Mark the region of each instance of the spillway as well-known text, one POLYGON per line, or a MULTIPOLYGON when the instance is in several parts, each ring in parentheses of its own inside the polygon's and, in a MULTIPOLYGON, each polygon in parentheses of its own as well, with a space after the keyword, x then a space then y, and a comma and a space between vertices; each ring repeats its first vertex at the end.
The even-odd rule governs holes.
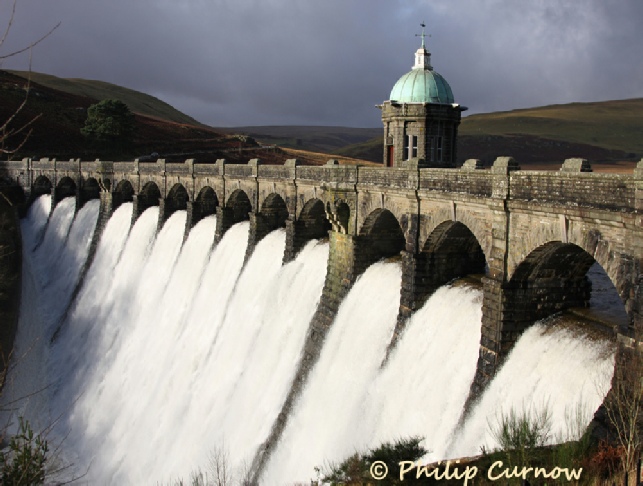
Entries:
MULTIPOLYGON (((98 215, 98 202, 89 202, 76 215, 72 198, 61 201, 50 216, 51 197, 43 196, 34 203, 22 224, 24 252, 22 302, 15 361, 2 402, 30 396, 13 404, 7 420, 26 415, 38 430, 47 430, 50 441, 60 447, 59 462, 70 466, 65 477, 83 475, 87 484, 163 484, 207 468, 212 451, 222 451, 238 480, 266 441, 290 390, 325 280, 329 244, 311 240, 293 261, 282 266, 286 232, 278 229, 262 239, 244 265, 249 223, 238 223, 214 246, 215 216, 200 220, 183 243, 186 213, 177 210, 157 233, 158 207, 148 208, 130 229, 132 204, 122 204, 107 222, 90 268, 81 276, 98 215)), ((413 315, 386 364, 382 365, 395 327, 400 295, 401 267, 397 262, 379 262, 368 268, 351 289, 326 337, 321 353, 287 419, 283 435, 272 451, 260 478, 263 485, 309 482, 315 467, 401 437, 422 436, 431 460, 479 453, 480 446, 493 447, 487 424, 499 408, 548 402, 555 404, 555 427, 563 428, 565 411, 581 400, 593 411, 601 401, 613 369, 612 344, 547 320, 526 331, 488 389, 462 426, 458 426, 476 369, 480 338, 481 290, 463 285, 443 286, 413 315), (568 369, 564 377, 555 370, 568 369)))

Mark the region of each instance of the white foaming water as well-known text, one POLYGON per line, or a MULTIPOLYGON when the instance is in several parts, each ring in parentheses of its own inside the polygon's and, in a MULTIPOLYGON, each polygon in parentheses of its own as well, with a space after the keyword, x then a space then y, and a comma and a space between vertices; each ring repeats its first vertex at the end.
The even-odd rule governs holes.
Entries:
POLYGON ((401 438, 414 437, 423 437, 425 448, 432 452, 431 458, 442 459, 439 448, 449 440, 459 420, 475 375, 480 339, 481 305, 482 295, 480 290, 463 287, 444 286, 437 290, 420 310, 412 316, 386 367, 372 384, 368 398, 369 410, 363 424, 365 437, 369 437, 369 448, 401 438))
POLYGON ((399 290, 401 282, 401 267, 397 264, 379 262, 369 267, 357 281, 340 307, 335 321, 328 334, 319 360, 309 377, 307 386, 294 408, 279 444, 269 460, 262 482, 271 485, 280 485, 299 480, 308 481, 314 473, 314 467, 323 465, 326 460, 337 461, 345 458, 366 445, 365 439, 355 434, 355 426, 364 414, 369 386, 376 377, 394 330, 399 304, 399 290))
POLYGON ((105 227, 92 264, 85 275, 82 288, 63 323, 52 349, 56 357, 50 364, 50 372, 53 382, 57 382, 56 402, 59 416, 66 416, 72 404, 84 389, 88 379, 95 369, 95 365, 106 352, 109 344, 115 337, 109 332, 118 326, 110 326, 107 317, 112 305, 113 294, 108 293, 113 284, 113 274, 126 242, 130 227, 133 206, 130 202, 120 206, 114 213, 105 227))
MULTIPOLYGON (((181 250, 185 212, 175 212, 155 239, 158 208, 151 208, 142 214, 126 239, 133 205, 125 203, 116 211, 106 227, 92 265, 85 277, 83 286, 43 364, 48 367, 47 379, 53 386, 46 421, 61 416, 55 435, 64 438, 62 462, 74 464, 73 474, 82 474, 91 463, 87 480, 98 484, 137 484, 169 481, 176 477, 186 477, 197 468, 207 466, 208 455, 215 447, 225 448, 230 454, 231 464, 238 468, 251 461, 259 445, 265 441, 289 390, 310 321, 323 287, 329 245, 310 242, 292 263, 281 265, 285 241, 285 231, 273 232, 259 243, 242 273, 249 223, 234 225, 211 254, 216 218, 205 218, 193 228, 181 250)), ((36 282, 28 300, 37 300, 42 290, 36 282)), ((37 231, 37 206, 28 222, 37 231)))
POLYGON ((48 379, 49 340, 69 302, 88 252, 97 219, 99 207, 96 200, 86 204, 78 213, 74 220, 75 198, 66 198, 57 205, 45 230, 46 217, 52 199, 48 196, 39 199, 30 209, 28 217, 21 225, 23 233, 23 296, 20 312, 20 320, 14 346, 13 372, 2 394, 4 403, 31 396, 30 400, 20 400, 14 404, 17 408, 15 415, 6 418, 15 422, 15 416, 21 415, 40 417, 33 422, 35 427, 40 428, 51 423, 49 415, 45 412, 46 396, 51 383, 48 379), (38 245, 33 239, 40 239, 43 230, 47 231, 42 242, 33 252, 28 249, 38 245))
MULTIPOLYGON (((188 359, 179 376, 181 396, 176 407, 168 407, 163 413, 177 433, 175 442, 168 442, 163 430, 158 431, 158 442, 164 452, 162 461, 156 463, 155 478, 167 478, 173 474, 187 476, 194 468, 207 466, 208 454, 216 449, 225 450, 229 455, 229 468, 236 473, 251 461, 258 447, 267 437, 288 391, 296 359, 303 344, 308 323, 314 312, 323 284, 328 245, 309 245, 294 261, 282 268, 281 263, 285 241, 285 232, 278 231, 270 234, 260 242, 236 283, 228 301, 211 301, 211 309, 199 318, 198 326, 211 336, 204 356, 197 352, 196 361, 190 360, 191 350, 186 351, 188 359), (299 293, 304 294, 303 300, 289 300, 299 293), (272 375, 271 380, 266 380, 266 375, 272 375)), ((242 249, 248 231, 242 241, 236 240, 234 246, 242 249)), ((220 246, 226 244, 227 233, 220 246)))
POLYGON ((35 200, 29 209, 27 217, 21 221, 21 230, 23 241, 23 246, 26 251, 31 251, 40 240, 48 218, 51 208, 51 195, 44 195, 35 200))
MULTIPOLYGON (((103 233, 94 261, 53 345, 49 345, 54 316, 62 314, 69 303, 43 298, 49 293, 69 296, 75 284, 41 277, 44 268, 66 271, 64 279, 77 279, 91 238, 93 204, 82 209, 70 230, 72 205, 63 200, 53 213, 43 237, 50 204, 48 195, 35 202, 22 226, 25 250, 41 243, 32 258, 25 258, 20 330, 15 349, 33 348, 40 359, 18 379, 34 387, 52 385, 47 394, 50 406, 27 412, 43 426, 60 417, 55 433, 64 439, 62 463, 75 463, 77 475, 91 464, 87 480, 91 484, 161 484, 208 466, 208 455, 213 449, 226 450, 232 470, 249 463, 267 436, 287 396, 325 278, 328 245, 311 242, 289 265, 281 266, 286 235, 276 230, 261 241, 242 271, 249 223, 234 225, 211 252, 215 218, 209 216, 194 227, 182 247, 185 212, 175 212, 156 237, 158 208, 147 209, 128 235, 132 204, 123 204, 113 215, 103 233), (45 313, 33 302, 49 302, 45 313)), ((480 336, 481 292, 460 287, 443 287, 410 320, 385 368, 380 368, 395 325, 401 277, 400 265, 380 262, 369 268, 351 290, 326 338, 325 345, 264 474, 265 485, 308 481, 326 460, 341 461, 352 453, 403 437, 422 436, 434 459, 478 452, 481 445, 491 446, 486 430, 488 414, 531 397, 551 396, 556 422, 581 394, 590 409, 603 398, 592 393, 594 380, 609 384, 613 357, 608 347, 559 328, 542 333, 536 326, 525 333, 461 433, 454 432, 475 371, 480 336), (559 370, 570 369, 572 383, 586 383, 574 391, 559 370), (576 373, 567 360, 580 364, 576 373)))
POLYGON ((478 455, 482 446, 491 451, 498 446, 491 429, 497 429, 499 418, 513 410, 519 414, 528 413, 534 416, 547 408, 551 413, 551 439, 562 438, 567 441, 568 425, 575 420, 575 412, 580 409, 585 412, 584 420, 587 425, 607 393, 614 368, 614 350, 612 344, 604 340, 595 341, 577 330, 573 331, 555 324, 561 317, 533 325, 523 333, 500 370, 473 411, 471 416, 443 454, 442 458, 478 455))

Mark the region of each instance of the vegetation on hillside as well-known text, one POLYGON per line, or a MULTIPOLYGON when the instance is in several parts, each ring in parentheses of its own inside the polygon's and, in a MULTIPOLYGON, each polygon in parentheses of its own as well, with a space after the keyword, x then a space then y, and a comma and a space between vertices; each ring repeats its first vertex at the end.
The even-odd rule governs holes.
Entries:
POLYGON ((118 99, 122 101, 129 107, 131 111, 143 115, 182 124, 197 126, 203 126, 202 124, 159 99, 150 95, 103 81, 74 78, 62 78, 47 74, 21 71, 7 71, 10 73, 23 78, 31 77, 32 81, 37 84, 58 91, 80 97, 98 101, 106 99, 118 99))
POLYGON ((87 118, 84 125, 80 130, 83 135, 100 146, 103 146, 107 149, 113 148, 121 151, 131 146, 134 137, 135 129, 135 119, 133 114, 125 103, 119 100, 109 99, 105 99, 96 104, 91 105, 87 111, 87 118))
POLYGON ((643 98, 589 103, 575 103, 484 114, 470 115, 463 119, 460 134, 473 136, 494 135, 529 135, 544 139, 596 146, 608 150, 622 151, 628 154, 643 156, 643 139, 640 135, 643 131, 643 98))
MULTIPOLYGON (((575 103, 504 112, 471 115, 463 118, 459 131, 458 158, 460 162, 470 158, 478 158, 490 165, 498 155, 511 155, 522 164, 551 164, 557 168, 564 159, 572 157, 586 158, 592 162, 605 161, 610 162, 626 160, 635 161, 643 157, 643 139, 640 135, 643 131, 643 99, 633 99, 590 103, 575 103)), ((383 155, 382 147, 383 137, 379 136, 370 140, 338 149, 334 153, 381 162, 383 155)))
MULTIPOLYGON (((194 158, 200 161, 213 161, 222 157, 240 163, 258 157, 267 163, 282 163, 287 157, 283 149, 307 151, 382 163, 382 128, 363 128, 308 126, 255 126, 214 129, 203 125, 154 97, 105 82, 63 78, 32 72, 32 91, 28 108, 17 122, 22 123, 42 114, 27 145, 17 156, 79 157, 89 159, 102 156, 93 146, 88 148, 79 130, 83 125, 89 106, 104 99, 118 99, 124 102, 135 115, 137 132, 131 151, 121 156, 130 158, 156 152, 165 158, 175 160, 194 158), (261 141, 253 144, 242 143, 236 133, 261 141)), ((471 115, 464 118, 460 127, 458 161, 477 158, 490 165, 498 155, 511 155, 527 168, 558 168, 564 159, 572 157, 587 158, 591 163, 604 162, 612 166, 623 161, 629 167, 643 156, 643 142, 639 135, 643 130, 643 99, 590 103, 576 103, 497 113, 471 115)), ((6 115, 24 100, 25 73, 0 72, 0 116, 6 115)))

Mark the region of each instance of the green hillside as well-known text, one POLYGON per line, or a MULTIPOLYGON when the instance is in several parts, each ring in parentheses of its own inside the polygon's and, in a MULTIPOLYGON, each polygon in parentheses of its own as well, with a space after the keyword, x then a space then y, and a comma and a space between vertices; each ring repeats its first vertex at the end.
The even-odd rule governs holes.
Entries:
POLYGON ((486 135, 531 135, 547 139, 591 145, 610 150, 618 150, 629 153, 643 154, 643 98, 590 103, 575 103, 504 112, 471 115, 463 119, 460 130, 460 134, 473 136, 486 135))
POLYGON ((150 95, 103 81, 72 78, 60 78, 52 75, 34 72, 30 73, 23 71, 7 71, 13 74, 26 78, 30 75, 32 81, 49 88, 75 95, 91 98, 98 101, 105 99, 118 99, 127 104, 131 111, 147 116, 174 122, 198 126, 202 124, 174 108, 170 105, 150 95))
MULTIPOLYGON (((479 158, 490 164, 498 155, 511 155, 522 163, 558 163, 569 157, 582 157, 594 162, 605 162, 640 159, 643 155, 643 98, 590 103, 575 103, 467 116, 462 120, 459 131, 458 158, 460 162, 468 158, 479 158)), ((335 153, 378 162, 382 161, 382 135, 376 138, 336 149, 335 153)))

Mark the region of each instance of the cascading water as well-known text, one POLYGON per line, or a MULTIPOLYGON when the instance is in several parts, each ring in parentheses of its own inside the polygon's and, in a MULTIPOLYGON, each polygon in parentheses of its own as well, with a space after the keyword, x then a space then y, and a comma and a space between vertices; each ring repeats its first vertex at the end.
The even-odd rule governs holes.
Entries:
POLYGON ((482 446, 491 451, 499 446, 492 430, 498 429, 500 418, 509 414, 512 409, 519 415, 526 414, 534 419, 546 411, 551 414, 550 442, 576 439, 580 437, 567 437, 568 433, 576 434, 583 431, 566 429, 575 426, 579 418, 586 426, 607 393, 614 367, 614 350, 609 342, 592 338, 577 327, 567 327, 569 319, 555 318, 535 324, 524 332, 463 428, 439 454, 439 458, 471 456, 479 453, 482 446))
POLYGON ((354 435, 354 427, 363 413, 368 386, 376 377, 392 335, 399 306, 399 289, 401 282, 401 270, 399 264, 377 263, 369 268, 357 281, 349 294, 341 305, 334 323, 327 337, 320 359, 312 372, 302 396, 290 417, 279 445, 273 454, 263 476, 264 481, 268 484, 284 484, 290 481, 309 479, 314 467, 320 465, 319 460, 336 460, 347 456, 365 445, 362 438, 354 435))
MULTIPOLYGON (((68 304, 87 253, 97 214, 97 203, 89 203, 73 218, 73 199, 61 201, 47 223, 51 198, 44 196, 35 202, 22 226, 24 248, 23 301, 16 348, 33 357, 17 361, 12 382, 31 385, 2 393, 4 401, 44 388, 16 413, 25 414, 40 428, 55 423, 52 439, 62 443, 61 463, 74 464, 73 475, 87 473, 88 484, 150 484, 167 482, 208 466, 208 455, 214 450, 225 452, 231 470, 239 471, 249 464, 269 434, 290 389, 325 278, 329 245, 310 242, 291 263, 281 266, 286 234, 280 229, 262 239, 244 266, 249 223, 235 224, 213 249, 214 216, 198 222, 182 246, 186 212, 176 212, 156 235, 158 208, 147 209, 129 231, 132 204, 121 204, 105 227, 94 260, 73 303, 68 304)), ((444 287, 435 292, 409 322, 385 366, 381 366, 395 326, 401 278, 399 263, 376 263, 361 276, 347 296, 326 339, 321 354, 289 416, 284 433, 269 458, 261 480, 265 485, 308 481, 326 460, 340 461, 352 453, 403 437, 422 436, 433 460, 478 452, 481 445, 490 446, 487 418, 501 406, 517 405, 531 397, 556 403, 555 420, 559 427, 565 412, 581 395, 590 410, 603 398, 592 382, 609 383, 613 356, 610 346, 546 323, 525 331, 502 369, 460 431, 455 432, 475 372, 480 338, 481 291, 462 286, 444 287), (569 381, 552 369, 569 369, 569 381)))

